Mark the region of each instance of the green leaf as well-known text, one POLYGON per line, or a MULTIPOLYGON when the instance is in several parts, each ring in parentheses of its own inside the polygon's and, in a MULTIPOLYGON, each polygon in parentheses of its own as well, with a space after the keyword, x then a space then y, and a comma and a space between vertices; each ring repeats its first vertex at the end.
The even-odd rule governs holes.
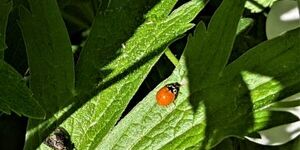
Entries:
MULTIPOLYGON (((228 89, 232 88, 235 89, 236 96, 230 96, 234 94, 228 94, 228 91, 217 95, 204 95, 204 101, 207 108, 211 108, 206 110, 207 116, 217 115, 213 110, 220 110, 219 117, 223 114, 228 114, 233 113, 232 116, 228 116, 231 120, 236 117, 239 122, 249 122, 238 128, 234 128, 234 132, 241 132, 233 135, 244 135, 258 130, 259 129, 263 129, 271 127, 275 124, 288 123, 292 121, 296 117, 282 113, 284 119, 275 120, 276 116, 273 111, 266 110, 273 103, 281 99, 299 92, 299 88, 300 80, 297 78, 300 72, 298 71, 300 66, 299 59, 299 53, 298 49, 299 45, 297 41, 300 37, 300 28, 283 36, 263 43, 249 51, 230 65, 226 67, 224 74, 220 82, 228 86, 228 89), (231 97, 229 101, 223 100, 219 97, 220 95, 224 97, 231 97), (213 105, 213 103, 222 104, 218 107, 213 105), (252 116, 245 114, 250 114, 252 109, 252 116), (235 81, 232 83, 227 81, 235 81), (231 110, 235 110, 234 114, 231 110), (249 104, 249 98, 251 101, 249 104)), ((230 124, 229 119, 224 118, 222 125, 230 124)), ((218 125, 213 122, 208 124, 208 126, 218 125)), ((210 131, 212 133, 218 131, 218 128, 210 131)), ((213 87, 219 91, 222 90, 213 87)), ((212 139, 216 139, 216 137, 212 137, 212 139)), ((204 93, 210 93, 205 91, 204 91, 204 93)))
POLYGON ((291 108, 293 107, 300 106, 300 96, 299 98, 300 93, 296 93, 296 94, 286 98, 281 101, 280 101, 276 103, 272 104, 271 108, 273 109, 273 108, 277 109, 280 108, 278 109, 285 108, 291 108))
MULTIPOLYGON (((49 118, 55 113, 65 106, 72 102, 71 99, 73 97, 75 81, 74 76, 74 67, 71 46, 66 28, 60 14, 57 4, 55 0, 45 0, 41 1, 37 0, 29 0, 30 11, 23 7, 20 10, 20 25, 26 47, 30 72, 30 87, 35 97, 46 110, 46 117, 49 118)), ((42 141, 40 139, 44 138, 48 135, 42 134, 36 134, 35 130, 44 124, 47 124, 46 120, 33 120, 29 120, 26 138, 25 149, 36 149, 37 145, 42 141)), ((46 132, 44 128, 41 133, 46 132)))
POLYGON ((4 62, 5 61, 0 60, 0 92, 1 90, 0 99, 0 110, 4 112, 5 113, 10 114, 12 110, 13 111, 19 115, 23 115, 30 118, 41 119, 45 118, 45 112, 41 106, 39 104, 34 98, 32 93, 28 87, 27 88, 26 83, 23 79, 21 75, 17 72, 9 65, 4 62))
POLYGON ((272 104, 272 108, 289 108, 293 107, 300 106, 300 100, 296 101, 292 101, 286 102, 280 102, 273 105, 272 104))
POLYGON ((57 0, 59 6, 63 17, 67 27, 69 31, 74 32, 80 32, 80 31, 88 29, 91 25, 96 14, 99 4, 104 5, 107 0, 103 1, 95 0, 57 0))
POLYGON ((277 1, 278 0, 248 0, 245 5, 246 8, 251 10, 252 13, 258 13, 264 10, 265 8, 270 7, 274 4, 273 3, 277 1))
MULTIPOLYGON (((174 113, 168 115, 168 111, 156 106, 154 99, 156 90, 148 96, 145 99, 142 103, 127 116, 128 120, 119 124, 121 127, 116 129, 101 143, 98 146, 103 149, 108 148, 114 149, 127 147, 137 149, 146 149, 150 147, 155 149, 166 148, 174 144, 175 138, 180 135, 180 132, 188 132, 188 126, 190 126, 196 122, 200 122, 204 120, 203 110, 203 103, 201 108, 194 113, 186 102, 183 106, 178 106, 177 103, 181 103, 188 96, 190 91, 187 90, 187 85, 183 84, 179 96, 175 105, 179 107, 174 113), (166 129, 165 127, 169 127, 171 129, 166 129), (191 120, 195 117, 195 121, 191 120)), ((196 91, 209 86, 217 80, 226 63, 231 50, 233 41, 236 33, 239 20, 243 10, 244 1, 237 2, 224 1, 224 2, 214 15, 210 23, 207 32, 203 23, 199 23, 193 37, 190 37, 186 48, 186 52, 189 57, 187 61, 191 68, 187 70, 185 67, 175 70, 173 74, 167 82, 162 83, 159 87, 168 83, 177 82, 181 83, 188 79, 182 79, 186 72, 192 78, 189 78, 189 84, 197 84, 191 91, 196 91), (226 20, 231 20, 229 24, 226 20)), ((185 141, 190 143, 182 144, 187 147, 172 147, 169 149, 183 149, 196 144, 199 139, 190 139, 185 141)), ((194 130, 189 134, 199 134, 196 130, 204 129, 206 126, 200 126, 194 130)), ((242 26, 246 24, 239 24, 242 26)), ((173 107, 169 109, 175 109, 173 107)))
MULTIPOLYGON (((240 86, 246 82, 252 88, 250 93, 255 95, 256 91, 264 91, 261 86, 263 80, 265 85, 272 84, 277 81, 269 80, 265 80, 266 77, 252 74, 252 77, 245 75, 244 79, 238 78, 234 76, 226 79, 227 83, 217 85, 205 90, 201 96, 204 102, 211 101, 211 104, 201 103, 195 113, 191 105, 188 101, 189 93, 187 85, 182 85, 179 95, 174 105, 168 106, 167 108, 158 106, 155 101, 155 94, 159 88, 168 83, 179 82, 184 82, 188 79, 185 76, 186 68, 183 66, 179 66, 170 77, 156 88, 123 119, 118 124, 106 138, 100 143, 98 148, 109 148, 120 149, 127 147, 138 149, 145 149, 150 147, 156 149, 183 149, 191 147, 200 147, 205 138, 205 127, 209 127, 213 129, 206 130, 210 133, 209 139, 213 139, 206 143, 208 149, 225 137, 232 135, 239 136, 243 136, 256 131, 285 123, 291 122, 296 119, 288 114, 268 111, 266 107, 276 101, 276 97, 271 97, 275 94, 285 94, 281 92, 290 87, 282 87, 282 90, 276 92, 277 86, 266 90, 274 91, 277 93, 261 92, 260 97, 247 97, 247 91, 240 90, 240 88, 245 89, 247 86, 240 86), (210 117, 205 113, 209 113, 210 117), (210 120, 205 121, 205 118, 210 120)), ((283 45, 288 42, 292 45, 297 44, 297 36, 300 30, 288 34, 275 40, 268 41, 253 49, 229 66, 225 73, 233 75, 230 68, 234 66, 238 70, 250 69, 245 67, 244 59, 249 63, 255 62, 256 58, 252 54, 261 54, 262 48, 268 46, 275 51, 299 53, 296 45, 294 48, 281 46, 278 50, 278 45, 283 45)), ((266 70, 270 66, 276 68, 282 63, 286 65, 290 58, 294 63, 299 64, 296 60, 297 55, 290 55, 282 61, 281 59, 284 55, 278 55, 270 60, 267 56, 270 55, 271 50, 267 53, 263 53, 262 58, 263 62, 251 67, 251 69, 259 67, 266 70), (272 64, 271 60, 278 62, 272 64)), ((293 78, 299 75, 287 72, 276 75, 297 83, 300 84, 299 79, 293 78)), ((283 71, 283 68, 275 69, 271 69, 274 73, 283 71)), ((182 58, 181 63, 185 62, 182 58)), ((292 64, 288 67, 294 67, 292 64)))
POLYGON ((70 41, 65 27, 57 6, 56 1, 52 0, 37 2, 35 0, 31 0, 29 3, 31 7, 31 12, 24 8, 20 12, 20 24, 26 47, 30 71, 30 87, 35 95, 35 96, 47 110, 47 115, 50 116, 64 106, 69 101, 73 94, 72 93, 74 89, 74 76, 73 61, 70 41))
MULTIPOLYGON (((89 87, 93 87, 93 84, 98 83, 97 78, 102 80, 99 85, 100 92, 63 123, 63 126, 69 131, 77 149, 94 149, 97 145, 118 120, 126 107, 129 101, 133 96, 149 72, 151 68, 159 58, 168 44, 193 26, 190 22, 199 12, 204 7, 204 3, 200 0, 193 0, 183 5, 169 14, 176 2, 173 0, 163 0, 155 6, 146 16, 145 22, 136 30, 134 35, 125 43, 121 46, 122 40, 116 38, 111 42, 107 42, 105 37, 113 39, 115 35, 111 35, 106 32, 114 32, 109 28, 101 32, 93 32, 93 30, 99 30, 97 20, 94 24, 91 34, 97 35, 90 35, 89 40, 80 58, 82 62, 78 64, 77 69, 79 77, 77 81, 79 90, 84 92, 89 87), (92 41, 95 36, 98 35, 98 41, 92 41), (95 64, 97 64, 98 72, 95 74, 95 64), (99 44, 100 48, 90 43, 99 44), (117 49, 119 53, 115 53, 110 50, 116 51, 117 49), (100 43, 105 43, 105 45, 100 45, 100 43), (85 82, 90 84, 83 84, 85 82)), ((103 19, 112 19, 111 15, 116 14, 116 15, 124 14, 128 11, 127 7, 132 8, 132 4, 142 4, 145 2, 136 1, 136 3, 131 2, 123 4, 124 9, 109 10, 96 18, 103 19)), ((99 24, 107 23, 107 27, 114 27, 111 22, 103 21, 99 24)), ((119 26, 125 23, 121 15, 119 26)), ((120 3, 113 3, 109 6, 120 5, 120 3)))
POLYGON ((237 33, 243 32, 245 30, 252 24, 253 24, 253 19, 249 18, 244 18, 240 19, 237 30, 237 33))
MULTIPOLYGON (((212 85, 216 83, 222 74, 222 72, 228 60, 230 53, 232 49, 236 33, 241 31, 242 28, 237 29, 239 23, 240 21, 240 27, 247 25, 242 23, 246 20, 240 20, 242 13, 243 13, 245 0, 241 0, 234 2, 230 2, 224 1, 214 14, 208 26, 208 28, 206 31, 204 24, 200 22, 197 27, 193 37, 190 34, 185 53, 187 63, 190 92, 192 93, 203 89, 212 85), (230 20, 229 22, 226 20, 230 20)), ((196 98, 192 98, 190 103, 193 103, 194 109, 197 109, 200 100, 196 98)))
POLYGON ((0 4, 0 59, 3 59, 4 55, 4 51, 7 47, 5 41, 6 30, 7 26, 8 18, 10 12, 12 8, 12 2, 11 0, 7 0, 5 1, 1 1, 0 4))
POLYGON ((235 137, 226 139, 220 144, 213 149, 214 150, 252 150, 299 150, 300 144, 300 137, 299 137, 292 141, 283 145, 274 146, 270 146, 258 144, 247 140, 246 139, 234 138, 235 137))
MULTIPOLYGON (((99 149, 183 149, 193 148, 196 149, 202 148, 209 149, 228 136, 238 136, 242 137, 248 134, 267 128, 297 120, 296 117, 288 113, 271 111, 267 108, 283 97, 287 97, 295 93, 299 92, 300 80, 298 77, 300 72, 299 50, 300 28, 275 39, 265 42, 250 50, 231 64, 226 67, 221 75, 219 81, 214 84, 208 83, 211 86, 200 85, 206 87, 199 91, 190 93, 188 84, 192 84, 187 77, 187 71, 184 58, 180 60, 181 65, 177 67, 170 77, 159 85, 142 100, 130 113, 125 116, 97 147, 99 149), (162 87, 168 83, 173 83, 175 82, 182 83, 178 96, 174 104, 167 107, 162 107, 157 105, 155 99, 156 92, 162 87), (188 100, 194 98, 201 99, 199 106, 195 111, 188 100)), ((200 41, 206 34, 202 23, 199 24, 194 36, 200 41), (202 33, 202 37, 196 34, 202 33)), ((224 28, 220 27, 215 29, 221 33, 227 31, 219 31, 219 29, 235 31, 231 28, 224 28)), ((214 45, 216 37, 206 41, 214 45)), ((202 50, 197 52, 210 53, 211 49, 202 50)), ((223 3, 237 3, 229 0, 223 3)), ((224 62, 224 58, 219 60, 211 60, 224 62)), ((215 63, 207 63, 208 67, 215 63)), ((221 13, 226 16, 225 12, 218 12, 221 13)), ((226 48, 220 47, 220 51, 226 48)), ((203 79, 209 79, 212 77, 207 77, 203 79)))
POLYGON ((13 4, 13 8, 9 15, 6 32, 6 43, 8 48, 5 51, 5 53, 4 60, 9 64, 22 75, 27 76, 24 78, 28 78, 28 66, 26 50, 24 41, 22 35, 21 30, 18 24, 19 14, 19 7, 22 3, 26 3, 26 1, 14 1, 13 4))
MULTIPOLYGON (((145 21, 143 17, 144 13, 145 13, 159 1, 146 1, 130 0, 120 3, 113 0, 109 5, 109 7, 104 10, 100 9, 98 14, 95 19, 86 44, 85 45, 83 50, 80 55, 80 58, 76 67, 76 85, 77 91, 82 92, 89 92, 98 85, 98 83, 104 80, 113 70, 109 68, 103 68, 106 66, 119 56, 122 51, 122 47, 127 47, 127 43, 125 43, 132 35, 138 26, 145 21)), ((142 37, 143 36, 149 34, 148 37, 151 33, 146 29, 152 28, 159 27, 158 23, 151 21, 157 19, 163 19, 166 17, 165 15, 169 14, 176 2, 175 0, 163 1, 161 5, 155 6, 154 10, 155 14, 151 13, 146 16, 148 24, 143 32, 148 32, 150 33, 142 33, 145 35, 137 35, 142 37), (161 9, 162 5, 165 9, 161 9)), ((165 39, 160 41, 165 42, 165 39)), ((142 45, 145 47, 147 45, 142 45)))

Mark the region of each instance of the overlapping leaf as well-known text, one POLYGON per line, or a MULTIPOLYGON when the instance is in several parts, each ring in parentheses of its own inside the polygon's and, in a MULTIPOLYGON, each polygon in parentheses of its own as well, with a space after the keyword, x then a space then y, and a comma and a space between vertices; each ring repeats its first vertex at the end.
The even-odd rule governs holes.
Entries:
MULTIPOLYGON (((44 111, 37 101, 33 98, 32 93, 27 87, 25 82, 22 78, 22 76, 9 65, 2 60, 0 62, 0 88, 1 93, 0 97, 1 101, 0 110, 4 112, 9 114, 13 111, 18 114, 26 116, 32 118, 40 119, 45 117, 45 113, 44 111)), ((8 0, 9 1, 1 1, 0 4, 0 59, 2 59, 4 55, 4 51, 7 47, 5 42, 8 17, 11 11, 12 7, 12 1, 8 0)))
POLYGON ((245 5, 246 8, 250 10, 252 11, 250 12, 257 13, 258 13, 265 9, 265 8, 270 7, 274 4, 273 3, 277 1, 278 0, 248 0, 245 5))
POLYGON ((18 114, 26 116, 30 118, 41 119, 45 118, 45 112, 44 110, 34 98, 32 93, 30 89, 26 86, 26 82, 23 79, 21 75, 10 66, 6 63, 4 61, 0 60, 0 92, 1 90, 0 99, 0 110, 8 114, 10 114, 12 110, 13 111, 18 114))
MULTIPOLYGON (((25 8, 25 6, 20 9, 20 25, 26 47, 30 72, 30 87, 32 90, 35 97, 46 110, 47 118, 50 118, 55 113, 69 103, 71 103, 71 99, 73 95, 75 83, 74 80, 74 67, 70 41, 56 2, 55 0, 45 0, 41 1, 37 0, 29 0, 28 3, 30 8, 25 8)), ((26 143, 25 149, 36 149, 41 140, 47 136, 44 132, 51 129, 44 128, 40 130, 37 130, 41 124, 47 124, 47 120, 35 120, 31 119, 27 128, 26 143)))
POLYGON ((8 20, 8 16, 12 8, 12 1, 8 0, 9 1, 1 1, 0 4, 0 57, 2 60, 4 55, 4 51, 6 48, 5 37, 6 31, 6 27, 8 20))
MULTIPOLYGON (((297 118, 288 113, 269 111, 268 107, 280 99, 291 95, 298 92, 300 83, 299 76, 299 41, 300 29, 297 29, 273 40, 267 41, 252 49, 224 69, 220 68, 213 76, 201 78, 198 76, 186 76, 190 69, 197 69, 197 65, 187 68, 183 57, 181 60, 181 64, 167 80, 163 82, 155 89, 122 120, 117 125, 104 139, 96 148, 101 149, 175 149, 200 148, 209 149, 228 136, 239 136, 241 137, 253 132, 278 125, 295 121, 297 118), (179 95, 174 105, 163 107, 158 106, 155 101, 155 94, 157 90, 166 84, 176 82, 182 83, 179 95), (196 89, 189 89, 190 78, 199 78, 191 81, 195 84, 205 83, 196 87, 196 89), (189 103, 191 99, 196 99, 199 104, 195 109, 193 104, 189 103), (205 82, 200 79, 211 79, 216 76, 215 80, 207 80, 212 82, 205 82)), ((229 40, 218 36, 217 30, 219 33, 236 31, 235 25, 226 27, 220 26, 219 28, 211 29, 214 34, 206 40, 207 46, 203 49, 199 50, 197 45, 186 47, 195 49, 195 53, 199 52, 208 54, 215 49, 204 49, 219 41, 218 45, 220 50, 215 55, 204 56, 201 61, 209 60, 203 67, 209 67, 214 64, 220 64, 225 66, 227 57, 232 43, 225 43, 229 40), (225 55, 216 55, 219 52, 225 55), (224 49, 223 44, 228 46, 224 49)), ((195 41, 201 41, 208 33, 200 22, 198 29, 193 37, 195 41)), ((236 7, 241 7, 228 0, 223 2, 236 7)), ((222 25, 222 19, 215 20, 215 25, 222 25)), ((226 12, 219 11, 220 14, 227 16, 226 12)), ((226 7, 228 12, 233 9, 226 7)))
MULTIPOLYGON (((222 139, 231 135, 239 136, 243 136, 256 131, 289 122, 294 121, 296 118, 287 113, 269 111, 268 106, 282 97, 288 96, 300 90, 296 88, 300 83, 296 76, 300 75, 292 71, 297 68, 299 69, 299 62, 297 62, 297 55, 289 55, 289 53, 299 53, 297 46, 297 39, 300 31, 299 29, 289 33, 282 37, 263 43, 250 51, 233 63, 226 67, 223 80, 228 82, 217 84, 210 88, 203 90, 199 98, 203 101, 195 112, 189 101, 190 96, 187 85, 183 85, 180 89, 180 92, 175 104, 166 108, 158 106, 155 101, 155 94, 160 87, 168 83, 177 82, 186 82, 186 68, 183 66, 179 66, 170 77, 156 88, 123 119, 104 140, 100 143, 98 148, 112 148, 116 149, 129 148, 144 149, 148 148, 163 149, 182 149, 194 147, 202 147, 205 141, 206 148, 210 148, 216 144, 222 139), (256 73, 240 73, 244 70, 251 70, 257 68, 264 70, 269 70, 270 74, 278 71, 282 73, 269 77, 260 75, 256 73), (289 71, 285 72, 281 64, 287 67, 289 71), (274 52, 273 57, 267 57, 274 52), (271 50, 265 51, 266 46, 271 50), (283 45, 288 43, 287 47, 278 45, 283 45), (261 59, 257 61, 258 54, 261 59), (286 65, 293 62, 293 65, 286 65), (275 80, 278 76, 281 79, 275 80), (211 104, 206 102, 211 100, 211 104), (276 95, 282 95, 277 98, 276 95)), ((180 63, 184 65, 183 58, 180 63)))
POLYGON ((59 107, 68 101, 72 95, 74 88, 74 68, 71 47, 67 32, 59 13, 56 2, 52 0, 38 2, 34 0, 29 1, 31 8, 31 12, 25 8, 21 9, 20 16, 20 24, 26 46, 30 71, 30 87, 37 98, 46 109, 48 114, 50 115, 57 111, 59 107))
MULTIPOLYGON (((193 0, 180 7, 169 14, 176 2, 173 0, 162 0, 147 14, 144 24, 139 27, 131 38, 122 46, 122 40, 118 39, 106 44, 105 30, 111 31, 108 25, 103 22, 99 23, 95 22, 85 49, 84 50, 80 61, 77 67, 78 75, 77 85, 80 91, 86 91, 87 87, 92 87, 98 77, 101 81, 98 87, 100 92, 63 123, 64 127, 69 130, 76 148, 81 149, 94 149, 101 140, 114 125, 140 85, 152 67, 163 52, 164 48, 173 40, 184 33, 193 26, 190 22, 199 12, 204 6, 204 2, 200 0, 193 0), (102 32, 93 32, 94 28, 100 26, 105 27, 102 32), (105 43, 104 47, 93 49, 95 45, 100 42, 105 43), (100 66, 97 73, 94 66, 100 66), (89 58, 84 56, 89 54, 89 58), (103 35, 100 34, 104 31, 103 35)), ((111 19, 104 17, 109 17, 115 11, 120 15, 119 11, 123 11, 122 9, 116 10, 112 10, 108 10, 99 15, 99 19, 111 19)), ((115 36, 108 34, 108 39, 115 36)), ((110 6, 118 5, 112 2, 110 6)), ((128 7, 126 2, 124 8, 128 7)), ((133 7, 131 2, 129 7, 133 7)))

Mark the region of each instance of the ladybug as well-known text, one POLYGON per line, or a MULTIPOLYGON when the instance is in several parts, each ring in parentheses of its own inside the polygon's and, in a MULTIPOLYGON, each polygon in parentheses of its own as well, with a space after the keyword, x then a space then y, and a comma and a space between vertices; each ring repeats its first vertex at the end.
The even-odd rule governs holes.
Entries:
POLYGON ((174 83, 168 84, 161 88, 156 94, 156 99, 158 104, 162 106, 166 106, 173 102, 176 98, 178 94, 179 90, 180 84, 176 82, 177 83, 174 83))

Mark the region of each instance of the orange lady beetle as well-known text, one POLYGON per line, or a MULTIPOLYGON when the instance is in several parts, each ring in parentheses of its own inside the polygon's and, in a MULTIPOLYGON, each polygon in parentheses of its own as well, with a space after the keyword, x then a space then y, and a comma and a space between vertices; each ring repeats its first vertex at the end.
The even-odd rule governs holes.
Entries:
POLYGON ((158 104, 162 106, 166 106, 173 102, 176 98, 178 94, 180 85, 179 83, 170 83, 172 84, 168 84, 161 88, 156 94, 156 99, 158 104))

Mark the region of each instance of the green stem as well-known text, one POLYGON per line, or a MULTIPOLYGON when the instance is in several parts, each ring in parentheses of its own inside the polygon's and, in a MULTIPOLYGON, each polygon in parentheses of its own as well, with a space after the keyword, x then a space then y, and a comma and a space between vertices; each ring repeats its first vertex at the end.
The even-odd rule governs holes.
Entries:
POLYGON ((179 63, 178 59, 176 58, 174 54, 173 54, 169 48, 166 48, 165 53, 165 54, 169 60, 173 63, 174 66, 177 66, 179 63))

